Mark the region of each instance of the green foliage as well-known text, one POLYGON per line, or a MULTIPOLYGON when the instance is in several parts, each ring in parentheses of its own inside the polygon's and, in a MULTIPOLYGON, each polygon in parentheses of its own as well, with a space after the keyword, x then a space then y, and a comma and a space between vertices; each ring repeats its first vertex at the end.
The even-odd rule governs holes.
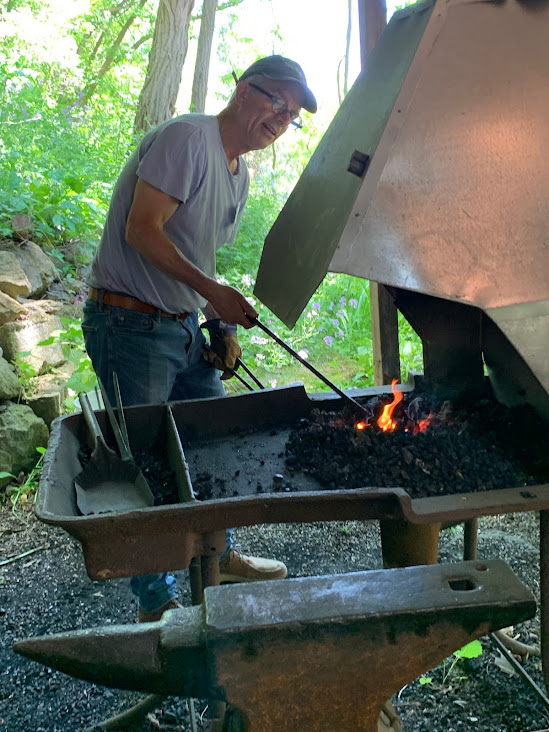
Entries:
MULTIPOLYGON (((12 505, 12 513, 19 518, 24 518, 18 511, 18 504, 26 501, 29 495, 36 493, 39 483, 42 467, 44 455, 46 451, 46 447, 37 447, 36 449, 40 456, 35 465, 28 474, 25 480, 12 491, 10 497, 12 505)), ((7 473, 0 473, 0 478, 5 477, 15 477, 7 473)))
POLYGON ((65 402, 65 406, 68 411, 73 411, 75 407, 75 401, 79 392, 90 392, 97 384, 97 379, 90 359, 86 352, 80 320, 63 317, 60 319, 66 328, 54 332, 46 339, 41 341, 37 346, 47 346, 56 344, 60 346, 66 362, 72 365, 74 369, 66 383, 70 395, 65 402))
POLYGON ((37 391, 37 385, 36 378, 38 374, 35 368, 25 360, 30 355, 31 351, 26 351, 17 353, 14 365, 19 382, 22 394, 24 397, 28 397, 37 391))
MULTIPOLYGON (((474 640, 460 649, 456 650, 453 654, 451 663, 447 666, 446 661, 444 665, 442 683, 444 685, 455 671, 457 664, 465 659, 470 659, 478 657, 482 655, 483 649, 480 641, 474 640)), ((461 675, 458 680, 463 680, 468 677, 465 675, 461 675)))
MULTIPOLYGON (((96 241, 104 220, 113 182, 133 141, 133 106, 137 97, 140 80, 134 84, 130 74, 121 72, 108 97, 97 96, 85 103, 82 79, 86 77, 79 65, 74 46, 66 35, 64 51, 47 47, 47 40, 28 44, 22 30, 30 19, 24 13, 12 12, 0 41, 0 151, 3 163, 0 169, 0 235, 11 236, 10 220, 15 214, 29 214, 35 229, 34 239, 40 244, 54 246, 77 236, 89 246, 96 241)), ((45 6, 39 20, 49 21, 48 10, 45 6)))
MULTIPOLYGON (((0 235, 11 237, 11 220, 15 214, 28 213, 36 230, 32 237, 54 257, 68 293, 83 266, 91 259, 102 229, 114 181, 136 142, 133 126, 137 101, 145 77, 157 6, 155 0, 122 0, 114 4, 105 0, 75 0, 68 15, 61 14, 53 1, 11 0, 3 8, 0 42, 0 179, 0 235)), ((255 302, 261 320, 342 387, 372 385, 373 372, 368 283, 345 275, 327 275, 291 332, 261 304, 255 302)), ((253 178, 250 198, 235 246, 222 248, 218 256, 218 273, 253 301, 253 285, 265 237, 324 131, 315 126, 315 118, 306 114, 302 131, 290 129, 276 145, 246 156, 253 178)), ((246 362, 273 386, 298 379, 316 391, 327 388, 271 340, 254 329, 240 333, 246 362)), ((225 67, 240 72, 260 53, 253 40, 236 31, 238 0, 230 0, 219 5, 218 19, 223 19, 217 53, 225 67)), ((60 343, 74 369, 68 387, 75 393, 92 389, 96 379, 84 349, 80 325, 75 320, 42 343, 60 343)), ((422 371, 421 344, 407 323, 400 318, 401 354, 405 369, 422 371)), ((24 394, 31 394, 38 376, 21 354, 16 363, 24 394)), ((235 87, 229 74, 221 95, 226 101, 235 87)), ((272 28, 273 46, 283 43, 280 27, 272 28)), ((72 394, 66 408, 74 407, 72 394)))
MULTIPOLYGON (((465 660, 480 657, 483 653, 483 649, 479 640, 474 640, 454 652, 450 658, 443 661, 442 668, 442 686, 446 685, 453 677, 458 681, 462 681, 468 679, 467 675, 462 673, 460 676, 456 676, 455 672, 459 663, 465 660)), ((434 683, 431 676, 422 675, 419 679, 420 685, 424 686, 434 683)))

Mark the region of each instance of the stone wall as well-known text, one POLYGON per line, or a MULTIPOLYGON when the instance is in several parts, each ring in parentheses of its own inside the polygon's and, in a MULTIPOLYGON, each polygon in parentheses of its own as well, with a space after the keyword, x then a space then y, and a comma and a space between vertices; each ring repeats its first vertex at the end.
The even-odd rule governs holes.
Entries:
MULTIPOLYGON (((60 345, 38 346, 39 342, 47 338, 55 331, 63 328, 61 316, 77 317, 74 306, 47 298, 46 293, 59 276, 54 264, 38 245, 28 239, 21 242, 2 240, 0 244, 0 470, 15 475, 29 471, 37 463, 36 447, 47 447, 50 421, 62 414, 66 393, 63 377, 44 377, 39 393, 26 397, 16 373, 15 362, 18 358, 27 363, 37 374, 44 374, 53 368, 63 368, 65 360, 60 345)), ((0 479, 0 487, 9 482, 9 478, 0 479)))

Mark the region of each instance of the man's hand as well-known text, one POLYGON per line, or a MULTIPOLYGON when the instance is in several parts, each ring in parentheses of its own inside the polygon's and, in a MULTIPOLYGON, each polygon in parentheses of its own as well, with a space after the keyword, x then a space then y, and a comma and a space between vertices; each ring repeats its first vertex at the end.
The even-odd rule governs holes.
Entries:
POLYGON ((242 355, 242 351, 238 342, 237 335, 237 326, 233 324, 228 324, 220 318, 215 318, 205 322, 201 327, 207 329, 210 337, 210 346, 204 352, 203 357, 216 368, 222 371, 221 380, 225 380, 232 377, 236 368, 236 362, 242 355))
POLYGON ((209 304, 214 310, 225 322, 241 326, 247 329, 251 328, 255 324, 247 317, 257 318, 258 314, 254 308, 238 290, 228 285, 225 285, 212 281, 207 293, 209 304))

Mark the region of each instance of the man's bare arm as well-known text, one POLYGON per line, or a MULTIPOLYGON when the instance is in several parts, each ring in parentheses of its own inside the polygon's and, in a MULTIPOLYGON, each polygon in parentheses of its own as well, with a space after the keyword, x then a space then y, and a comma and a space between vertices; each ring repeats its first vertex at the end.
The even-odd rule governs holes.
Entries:
POLYGON ((240 292, 234 288, 220 284, 214 279, 206 275, 180 252, 164 231, 164 226, 181 204, 179 200, 168 195, 139 178, 128 218, 126 229, 126 241, 153 265, 169 276, 186 284, 207 299, 213 309, 227 322, 236 323, 248 328, 252 326, 247 316, 257 317, 257 312, 240 292))

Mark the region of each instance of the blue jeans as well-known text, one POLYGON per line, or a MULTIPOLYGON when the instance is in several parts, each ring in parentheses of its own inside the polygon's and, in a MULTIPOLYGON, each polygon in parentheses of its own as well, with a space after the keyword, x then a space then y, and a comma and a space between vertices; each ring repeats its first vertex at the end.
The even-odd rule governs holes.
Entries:
MULTIPOLYGON (((117 374, 123 406, 154 404, 197 398, 222 397, 225 392, 220 376, 221 372, 211 367, 202 357, 205 339, 199 326, 197 313, 191 313, 184 321, 166 317, 159 314, 151 315, 106 305, 88 299, 84 304, 82 327, 87 352, 90 357, 96 374, 103 384, 111 403, 116 403, 112 375, 117 374)), ((152 612, 177 596, 175 578, 167 573, 132 577, 130 583, 131 589, 138 599, 140 608, 146 612, 152 612)), ((232 529, 227 531, 227 545, 224 556, 234 544, 232 529)))

